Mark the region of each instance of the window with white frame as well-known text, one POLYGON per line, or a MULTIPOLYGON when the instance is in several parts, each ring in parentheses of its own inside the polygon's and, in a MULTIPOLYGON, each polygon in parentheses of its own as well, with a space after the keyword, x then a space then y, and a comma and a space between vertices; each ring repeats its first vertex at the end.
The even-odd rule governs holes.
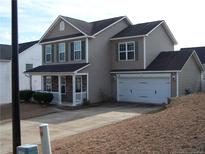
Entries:
POLYGON ((118 46, 118 60, 121 61, 131 61, 135 60, 135 42, 122 42, 124 43, 119 43, 118 46))
POLYGON ((46 76, 45 79, 45 90, 48 91, 52 91, 52 80, 51 76, 46 76))
POLYGON ((58 51, 59 55, 58 58, 59 62, 64 62, 65 60, 65 43, 59 43, 58 45, 58 49, 59 53, 58 51))
POLYGON ((65 25, 64 21, 61 21, 59 26, 59 30, 62 31, 64 31, 65 27, 65 25))
POLYGON ((81 53, 82 55, 81 46, 81 41, 74 41, 74 60, 81 60, 81 53))
POLYGON ((49 43, 49 45, 46 45, 45 48, 45 62, 48 63, 52 61, 52 47, 49 43))

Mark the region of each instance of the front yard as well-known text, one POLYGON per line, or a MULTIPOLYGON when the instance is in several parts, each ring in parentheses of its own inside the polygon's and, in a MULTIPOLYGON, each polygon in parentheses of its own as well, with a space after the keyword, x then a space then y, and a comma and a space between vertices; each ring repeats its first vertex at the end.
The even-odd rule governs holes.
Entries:
MULTIPOLYGON (((59 111, 56 107, 50 106, 43 106, 38 104, 30 103, 20 103, 20 113, 21 119, 26 119, 38 116, 46 115, 50 113, 58 112, 59 111)), ((5 105, 0 105, 0 121, 7 121, 11 120, 12 112, 11 104, 3 104, 5 105)))
POLYGON ((184 153, 205 153, 205 94, 195 94, 178 98, 173 100, 171 104, 167 106, 167 109, 159 112, 144 115, 119 122, 119 123, 107 126, 76 135, 63 138, 65 139, 56 140, 52 142, 52 149, 53 153, 58 154, 74 153, 78 154, 83 153, 184 153))

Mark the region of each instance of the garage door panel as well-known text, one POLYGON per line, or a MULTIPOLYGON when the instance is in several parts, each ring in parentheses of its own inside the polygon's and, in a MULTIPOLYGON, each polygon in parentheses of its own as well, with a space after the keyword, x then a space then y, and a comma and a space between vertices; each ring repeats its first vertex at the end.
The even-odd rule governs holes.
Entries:
POLYGON ((168 97, 170 97, 170 83, 169 78, 119 78, 118 87, 118 97, 119 101, 134 102, 138 102, 155 103, 159 103, 166 102, 168 97))

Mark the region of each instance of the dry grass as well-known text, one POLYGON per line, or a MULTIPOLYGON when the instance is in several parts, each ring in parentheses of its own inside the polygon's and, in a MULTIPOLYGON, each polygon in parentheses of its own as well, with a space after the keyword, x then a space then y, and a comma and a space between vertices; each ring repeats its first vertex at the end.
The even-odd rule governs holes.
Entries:
POLYGON ((168 105, 166 110, 161 111, 157 113, 148 114, 138 117, 123 121, 119 123, 72 136, 59 140, 52 142, 52 150, 54 154, 63 154, 74 153, 78 154, 83 153, 164 153, 162 154, 171 153, 195 153, 205 153, 205 94, 195 94, 191 95, 182 97, 173 100, 171 105, 168 105))
MULTIPOLYGON (((59 110, 54 107, 50 106, 43 106, 38 104, 28 103, 20 103, 20 113, 21 119, 25 119, 34 117, 39 116, 45 115, 51 113, 57 112, 59 110)), ((6 105, 1 105, 0 108, 0 121, 7 121, 11 120, 12 113, 10 112, 12 111, 11 104, 4 104, 6 105)))

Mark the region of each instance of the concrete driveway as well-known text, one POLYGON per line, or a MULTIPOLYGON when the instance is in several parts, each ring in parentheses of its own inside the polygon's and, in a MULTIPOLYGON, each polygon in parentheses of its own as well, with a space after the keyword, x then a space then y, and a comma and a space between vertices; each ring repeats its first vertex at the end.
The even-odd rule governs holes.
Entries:
MULTIPOLYGON (((123 105, 104 105, 106 106, 101 106, 89 108, 78 110, 68 111, 64 111, 34 118, 23 120, 21 122, 22 144, 40 144, 39 125, 43 123, 49 123, 50 134, 51 140, 55 140, 68 136, 76 134, 101 127, 107 125, 116 123, 120 121, 152 111, 158 110, 160 107, 147 106, 123 105)), ((11 152, 12 148, 11 132, 12 130, 10 121, 9 123, 1 124, 0 129, 0 153, 5 154, 11 152)))

